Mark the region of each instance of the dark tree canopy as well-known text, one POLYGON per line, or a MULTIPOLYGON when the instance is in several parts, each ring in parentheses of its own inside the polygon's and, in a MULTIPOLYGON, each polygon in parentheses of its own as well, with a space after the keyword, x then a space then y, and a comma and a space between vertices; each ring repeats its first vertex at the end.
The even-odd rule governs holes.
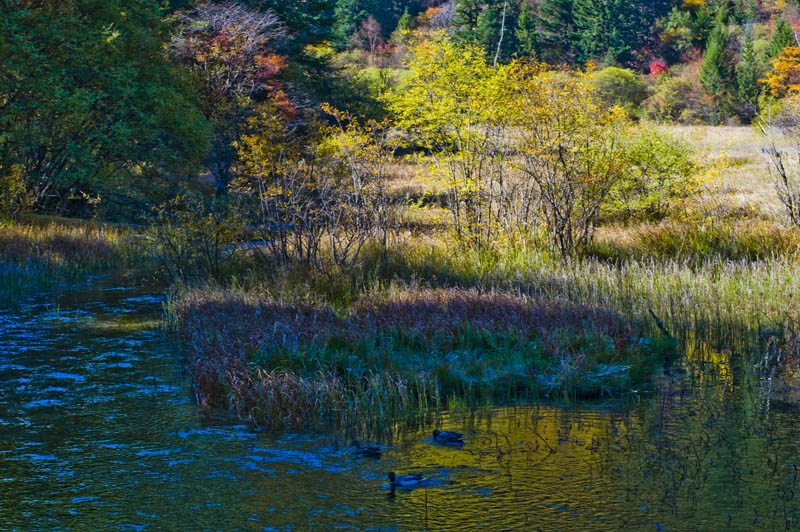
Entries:
POLYGON ((168 189, 175 180, 195 172, 208 143, 208 126, 197 107, 197 99, 185 74, 167 61, 162 50, 168 34, 157 2, 142 0, 81 0, 31 1, 4 2, 0 19, 0 40, 4 49, 0 56, 0 166, 3 173, 12 167, 21 168, 35 197, 36 208, 64 212, 83 208, 85 195, 100 195, 107 205, 152 195, 154 191, 168 189))

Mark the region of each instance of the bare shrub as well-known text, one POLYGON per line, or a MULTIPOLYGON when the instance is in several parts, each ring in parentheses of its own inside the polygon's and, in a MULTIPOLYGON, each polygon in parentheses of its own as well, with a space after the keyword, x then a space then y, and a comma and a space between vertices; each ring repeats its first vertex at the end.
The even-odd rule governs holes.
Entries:
POLYGON ((760 120, 761 129, 767 138, 769 143, 761 150, 767 159, 770 172, 773 179, 778 197, 790 222, 796 227, 800 227, 800 101, 796 98, 787 98, 780 113, 771 124, 760 120), (776 133, 782 134, 791 141, 792 148, 779 146, 775 139, 776 133))

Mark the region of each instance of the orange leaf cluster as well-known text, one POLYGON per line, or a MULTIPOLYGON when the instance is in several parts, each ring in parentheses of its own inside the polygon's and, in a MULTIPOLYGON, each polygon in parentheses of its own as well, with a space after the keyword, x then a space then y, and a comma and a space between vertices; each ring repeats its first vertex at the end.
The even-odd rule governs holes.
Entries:
POLYGON ((789 46, 784 49, 782 53, 772 60, 772 72, 766 73, 766 77, 760 81, 766 85, 772 95, 778 98, 793 94, 800 94, 800 47, 796 46, 789 46))

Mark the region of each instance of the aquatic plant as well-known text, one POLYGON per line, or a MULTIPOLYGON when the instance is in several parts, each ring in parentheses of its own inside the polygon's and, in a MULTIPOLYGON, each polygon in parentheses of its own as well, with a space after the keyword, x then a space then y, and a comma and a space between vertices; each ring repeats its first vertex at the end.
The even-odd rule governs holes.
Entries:
POLYGON ((429 289, 396 285, 384 292, 366 292, 341 314, 331 307, 265 298, 223 290, 212 292, 186 291, 174 307, 179 338, 187 350, 199 403, 210 406, 229 406, 242 416, 268 426, 359 426, 365 423, 390 423, 409 414, 425 413, 454 395, 479 403, 488 399, 513 401, 548 393, 586 396, 613 393, 630 386, 630 368, 643 380, 651 377, 653 368, 663 363, 662 345, 644 339, 641 325, 629 323, 613 312, 591 307, 541 302, 528 297, 505 292, 456 289, 429 289))

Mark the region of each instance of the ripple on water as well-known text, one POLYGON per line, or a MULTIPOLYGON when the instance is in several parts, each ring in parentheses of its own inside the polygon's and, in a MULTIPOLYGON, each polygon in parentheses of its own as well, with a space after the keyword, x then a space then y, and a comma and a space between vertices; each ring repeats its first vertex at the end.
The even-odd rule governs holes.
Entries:
POLYGON ((25 403, 25 407, 29 409, 42 408, 49 408, 55 406, 63 406, 67 403, 59 399, 40 399, 25 403))
POLYGON ((86 380, 86 376, 71 373, 57 372, 51 372, 43 375, 43 377, 52 379, 65 380, 70 380, 76 382, 82 382, 86 380))
POLYGON ((179 431, 174 434, 183 439, 198 438, 220 440, 249 440, 258 439, 258 434, 251 432, 246 432, 239 430, 234 430, 238 427, 231 427, 230 429, 222 428, 202 428, 179 431))

